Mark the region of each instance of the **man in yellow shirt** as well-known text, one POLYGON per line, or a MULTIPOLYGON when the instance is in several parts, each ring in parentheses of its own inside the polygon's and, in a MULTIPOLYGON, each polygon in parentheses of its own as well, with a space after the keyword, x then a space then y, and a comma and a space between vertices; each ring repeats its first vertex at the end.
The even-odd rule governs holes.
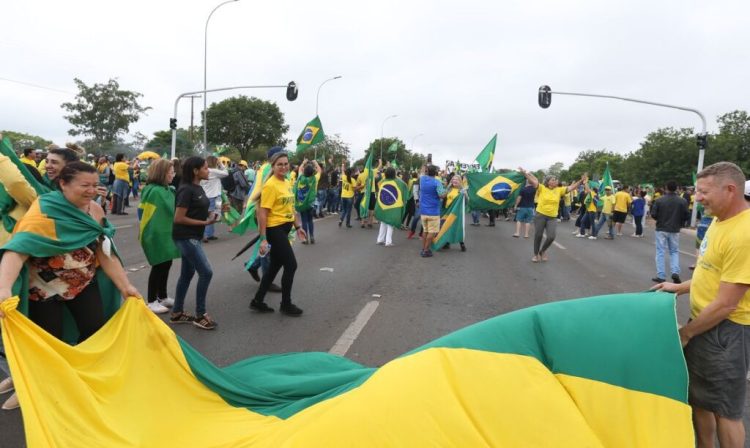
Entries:
POLYGON ((729 162, 719 162, 698 173, 696 198, 715 219, 703 239, 693 278, 681 283, 660 283, 654 289, 681 294, 690 293, 691 318, 687 324, 679 329, 679 336, 684 349, 689 375, 689 401, 693 409, 693 419, 698 447, 713 446, 717 435, 722 447, 743 447, 745 437, 743 415, 747 384, 748 363, 750 359, 750 234, 750 208, 743 195, 746 183, 744 175, 739 167, 729 162))
POLYGON ((20 161, 27 165, 31 166, 35 169, 37 169, 37 164, 35 158, 35 150, 32 148, 24 148, 22 157, 20 157, 20 161))
POLYGON ((628 186, 622 185, 618 188, 618 192, 614 195, 615 201, 613 220, 615 224, 617 236, 622 236, 622 227, 630 210, 633 200, 628 190, 628 186))
POLYGON ((608 234, 603 238, 611 240, 614 239, 613 211, 616 203, 616 199, 612 192, 612 188, 609 186, 605 186, 605 194, 602 198, 602 208, 600 220, 594 229, 593 236, 589 239, 596 239, 599 232, 605 223, 608 225, 608 234))

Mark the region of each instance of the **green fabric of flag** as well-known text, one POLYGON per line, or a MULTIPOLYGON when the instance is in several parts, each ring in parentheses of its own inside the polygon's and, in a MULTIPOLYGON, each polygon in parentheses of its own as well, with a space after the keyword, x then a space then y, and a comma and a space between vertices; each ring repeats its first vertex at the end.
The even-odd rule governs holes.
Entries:
POLYGON ((697 173, 694 171, 693 170, 692 177, 692 185, 695 186, 697 185, 697 173))
POLYGON ((525 182, 525 177, 522 173, 514 171, 508 171, 497 173, 485 173, 479 172, 467 173, 469 201, 469 205, 472 210, 498 210, 508 208, 514 206, 515 200, 525 182))
POLYGON ((269 163, 264 163, 259 169, 256 175, 256 180, 254 183, 245 206, 245 210, 239 222, 230 232, 240 235, 242 235, 249 230, 257 230, 256 212, 256 208, 260 197, 260 193, 264 184, 271 175, 271 167, 269 163))
POLYGON ((169 160, 169 157, 167 152, 163 152, 162 154, 162 158, 168 160, 169 160))
POLYGON ((380 221, 396 227, 400 227, 405 213, 407 198, 406 198, 408 187, 401 179, 395 178, 381 181, 377 197, 377 203, 375 209, 375 217, 380 221))
POLYGON ((296 182, 294 187, 295 201, 295 209, 299 212, 304 212, 312 208, 312 206, 316 198, 317 188, 317 180, 315 175, 309 177, 302 175, 300 175, 296 182))
POLYGON ((608 162, 607 163, 598 188, 600 194, 602 195, 604 194, 604 190, 608 185, 614 192, 615 190, 608 162))
POLYGON ((360 216, 364 217, 368 216, 369 206, 372 189, 372 184, 374 177, 374 173, 372 167, 372 159, 373 155, 371 150, 365 166, 364 171, 367 175, 362 199, 360 203, 360 216))
POLYGON ((297 140, 297 146, 296 150, 298 153, 308 148, 313 145, 321 142, 324 140, 325 136, 321 122, 318 116, 317 116, 304 127, 297 140))
POLYGON ((391 162, 391 166, 395 168, 396 169, 400 169, 400 168, 396 159, 395 159, 391 162))
POLYGON ((147 184, 141 194, 141 200, 138 208, 140 212, 139 240, 149 263, 152 266, 181 257, 181 255, 172 238, 172 229, 175 211, 175 192, 169 187, 157 184, 147 184))
POLYGON ((479 153, 475 159, 481 166, 483 171, 490 171, 493 162, 497 139, 497 134, 495 134, 480 153, 479 153))
POLYGON ((389 147, 387 151, 389 153, 396 153, 398 149, 398 145, 399 146, 397 141, 394 141, 389 147))
POLYGON ((465 201, 463 194, 459 194, 454 200, 446 212, 441 218, 440 230, 435 237, 431 246, 432 250, 438 250, 446 244, 464 242, 465 201))

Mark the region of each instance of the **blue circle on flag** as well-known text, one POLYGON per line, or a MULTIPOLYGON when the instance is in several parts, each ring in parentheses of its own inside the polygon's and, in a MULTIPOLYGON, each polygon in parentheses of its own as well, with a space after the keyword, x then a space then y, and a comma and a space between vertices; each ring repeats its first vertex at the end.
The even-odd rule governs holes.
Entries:
POLYGON ((303 140, 306 141, 310 141, 313 137, 313 133, 312 129, 308 127, 309 128, 306 128, 303 134, 303 140))
POLYGON ((509 183, 503 182, 498 182, 492 186, 491 191, 491 195, 493 199, 497 201, 501 201, 507 199, 511 192, 512 188, 509 183))
POLYGON ((395 204, 398 198, 399 193, 397 187, 390 184, 382 186, 379 195, 380 201, 383 205, 387 206, 391 206, 395 204))
POLYGON ((304 201, 306 197, 308 192, 308 188, 306 187, 302 187, 304 188, 299 188, 297 191, 297 198, 300 202, 304 201))

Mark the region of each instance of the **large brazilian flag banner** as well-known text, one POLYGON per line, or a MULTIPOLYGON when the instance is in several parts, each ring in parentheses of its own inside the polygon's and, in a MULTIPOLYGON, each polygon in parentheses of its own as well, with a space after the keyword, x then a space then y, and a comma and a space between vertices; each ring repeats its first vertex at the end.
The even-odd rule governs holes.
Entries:
POLYGON ((475 172, 467 174, 469 191, 469 205, 472 210, 496 210, 508 208, 513 206, 520 189, 526 182, 525 176, 519 172, 512 171, 497 173, 489 173, 475 172))
POLYGON ((401 179, 396 178, 382 181, 377 196, 377 201, 375 209, 375 217, 380 221, 393 226, 397 227, 401 226, 406 208, 406 199, 408 187, 401 179))
POLYGON ((678 334, 674 295, 654 292, 605 296, 555 302, 509 313, 466 327, 405 354, 376 369, 327 353, 294 353, 254 357, 223 368, 216 367, 179 337, 140 300, 131 298, 99 332, 77 346, 66 345, 40 329, 15 309, 18 299, 2 301, 2 335, 20 402, 28 447, 305 447, 314 446, 337 447, 505 446, 512 447, 694 447, 690 408, 687 402, 687 372, 678 334), (155 416, 169 416, 168 431, 155 416))

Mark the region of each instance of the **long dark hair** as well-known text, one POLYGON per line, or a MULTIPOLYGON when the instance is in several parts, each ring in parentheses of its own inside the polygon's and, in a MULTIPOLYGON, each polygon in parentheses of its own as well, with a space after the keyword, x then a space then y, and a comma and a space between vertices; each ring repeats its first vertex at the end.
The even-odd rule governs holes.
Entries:
POLYGON ((194 170, 201 169, 206 162, 206 160, 201 157, 197 156, 193 156, 186 159, 182 164, 182 174, 181 183, 193 184, 195 176, 194 170))
POLYGON ((352 177, 352 167, 347 167, 349 168, 346 168, 344 173, 346 177, 347 181, 347 182, 351 184, 352 182, 351 175, 352 177))

